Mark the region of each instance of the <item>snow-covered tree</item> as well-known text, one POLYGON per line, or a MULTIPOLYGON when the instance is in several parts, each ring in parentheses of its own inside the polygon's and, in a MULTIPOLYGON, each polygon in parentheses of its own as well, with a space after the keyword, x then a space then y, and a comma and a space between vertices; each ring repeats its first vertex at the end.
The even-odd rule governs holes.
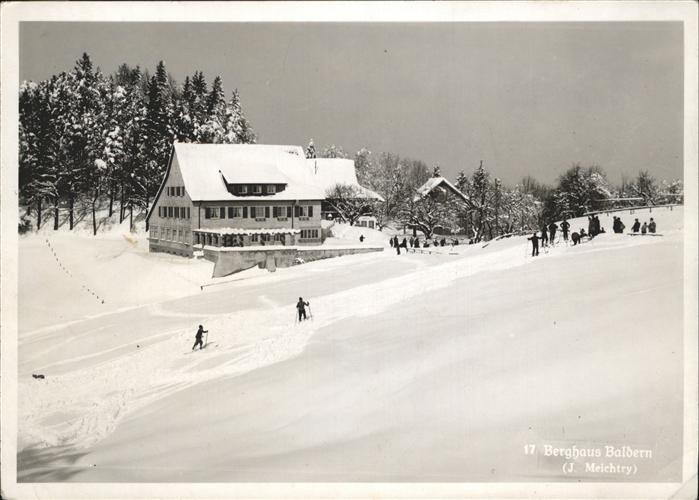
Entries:
POLYGON ((364 196, 364 194, 355 186, 344 184, 336 184, 326 192, 326 200, 329 205, 337 211, 341 219, 353 225, 360 216, 371 213, 373 206, 372 201, 364 196))
POLYGON ((558 185, 555 190, 553 195, 556 211, 556 218, 563 216, 570 217, 579 217, 587 211, 605 208, 605 200, 611 196, 611 191, 602 167, 594 166, 584 168, 578 164, 575 164, 559 177, 558 185))
POLYGON ((422 232, 426 238, 430 238, 434 233, 436 229, 443 229, 454 230, 458 227, 457 218, 458 204, 453 196, 447 196, 445 200, 431 195, 420 196, 413 192, 413 196, 405 201, 400 207, 398 211, 398 219, 406 225, 422 232))
POLYGON ((657 182, 654 177, 650 175, 648 171, 640 171, 634 183, 630 186, 633 193, 638 197, 643 198, 643 204, 650 206, 658 204, 660 196, 660 190, 657 182))
POLYGON ((246 144, 252 144, 256 143, 257 138, 251 125, 246 118, 243 112, 240 102, 239 94, 236 88, 232 94, 231 98, 227 104, 224 113, 224 119, 223 142, 227 143, 246 144))
POLYGON ((350 157, 343 151, 342 147, 336 146, 334 144, 325 148, 322 152, 320 156, 322 158, 340 158, 342 159, 350 157))
POLYGON ((433 168, 432 177, 441 177, 441 170, 439 165, 437 165, 433 168))
POLYGON ((305 151, 305 155, 307 159, 313 159, 317 158, 317 155, 313 139, 311 138, 307 147, 305 151))

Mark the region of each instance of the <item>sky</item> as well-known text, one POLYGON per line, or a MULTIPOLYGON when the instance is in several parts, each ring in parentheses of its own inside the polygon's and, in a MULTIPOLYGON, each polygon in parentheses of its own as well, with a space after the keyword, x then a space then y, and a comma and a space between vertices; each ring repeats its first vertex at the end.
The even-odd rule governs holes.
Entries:
POLYGON ((527 174, 550 184, 573 163, 602 166, 614 184, 645 169, 661 180, 683 177, 683 30, 679 22, 533 23, 210 23, 22 22, 20 29, 20 80, 41 80, 71 68, 84 51, 103 72, 112 73, 123 62, 152 70, 160 59, 178 82, 197 70, 203 71, 209 83, 220 74, 228 97, 235 87, 239 90, 243 109, 258 135, 258 143, 306 145, 312 137, 318 149, 334 143, 352 154, 364 146, 374 153, 389 152, 440 166, 442 173, 453 180, 461 169, 470 175, 480 162, 493 174, 512 186, 527 174))

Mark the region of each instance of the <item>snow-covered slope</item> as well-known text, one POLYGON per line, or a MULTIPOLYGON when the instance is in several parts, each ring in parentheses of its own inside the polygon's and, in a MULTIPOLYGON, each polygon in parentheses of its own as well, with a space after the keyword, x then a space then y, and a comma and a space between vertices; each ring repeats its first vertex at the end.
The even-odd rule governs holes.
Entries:
MULTIPOLYGON (((682 209, 653 213, 663 237, 636 237, 606 233, 577 247, 560 244, 536 258, 529 257, 529 245, 524 236, 462 247, 456 255, 374 253, 315 262, 206 289, 195 294, 48 329, 25 329, 20 337, 19 480, 36 481, 273 481, 426 481, 563 479, 559 465, 523 455, 523 444, 549 442, 633 444, 653 446, 654 456, 633 479, 667 480, 676 476, 680 456, 682 388, 682 209), (293 304, 300 294, 311 302, 312 320, 296 325, 293 304), (190 352, 197 324, 207 327, 211 346, 202 352, 190 352), (31 378, 32 372, 46 375, 44 381, 31 378)), ((21 295, 21 314, 38 314, 42 293, 21 295)), ((149 278, 157 283, 160 273, 176 273, 177 267, 166 259, 149 278)), ((354 238, 357 228, 344 228, 341 237, 354 238)), ((118 259, 120 254, 104 253, 101 258, 118 259)))

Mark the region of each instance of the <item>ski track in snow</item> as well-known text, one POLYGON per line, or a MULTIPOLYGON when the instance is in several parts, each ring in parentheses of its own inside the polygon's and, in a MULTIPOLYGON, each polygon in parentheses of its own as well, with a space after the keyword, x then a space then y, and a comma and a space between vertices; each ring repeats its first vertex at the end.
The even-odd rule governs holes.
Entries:
MULTIPOLYGON (((24 446, 47 446, 70 445, 79 448, 90 447, 110 434, 123 419, 133 412, 180 390, 218 378, 235 376, 289 359, 300 354, 317 331, 340 320, 360 316, 376 315, 393 305, 424 293, 448 286, 452 282, 482 271, 502 270, 555 257, 570 255, 569 248, 563 245, 551 248, 546 256, 530 258, 530 243, 521 237, 499 250, 494 244, 483 254, 470 251, 445 263, 430 267, 419 266, 414 272, 315 298, 311 305, 317 316, 300 324, 293 323, 290 305, 278 306, 270 299, 262 300, 266 307, 208 316, 164 310, 161 304, 149 306, 151 314, 190 318, 198 317, 215 337, 209 340, 219 346, 184 356, 194 342, 191 326, 168 332, 158 332, 148 338, 153 344, 94 365, 47 378, 39 383, 34 380, 20 382, 20 442, 24 446)), ((661 238, 598 238, 574 249, 585 253, 661 242, 661 238)), ((120 346, 110 350, 65 360, 50 366, 92 358, 124 348, 120 346)))

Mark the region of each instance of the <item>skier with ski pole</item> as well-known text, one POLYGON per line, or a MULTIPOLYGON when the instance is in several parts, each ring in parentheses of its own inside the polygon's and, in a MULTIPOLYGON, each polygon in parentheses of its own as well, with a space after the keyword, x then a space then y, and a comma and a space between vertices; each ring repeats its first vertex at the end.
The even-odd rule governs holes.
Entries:
POLYGON ((296 306, 298 313, 298 320, 299 322, 303 320, 307 319, 307 317, 306 313, 305 306, 309 306, 309 311, 310 309, 310 304, 311 303, 304 301, 302 297, 299 297, 299 299, 296 305, 296 306))
POLYGON ((195 349, 198 344, 200 346, 200 350, 204 348, 204 344, 202 340, 202 337, 205 332, 207 335, 207 342, 208 340, 208 331, 204 330, 202 325, 199 325, 199 327, 196 333, 196 339, 194 344, 192 348, 192 350, 196 350, 195 349))

